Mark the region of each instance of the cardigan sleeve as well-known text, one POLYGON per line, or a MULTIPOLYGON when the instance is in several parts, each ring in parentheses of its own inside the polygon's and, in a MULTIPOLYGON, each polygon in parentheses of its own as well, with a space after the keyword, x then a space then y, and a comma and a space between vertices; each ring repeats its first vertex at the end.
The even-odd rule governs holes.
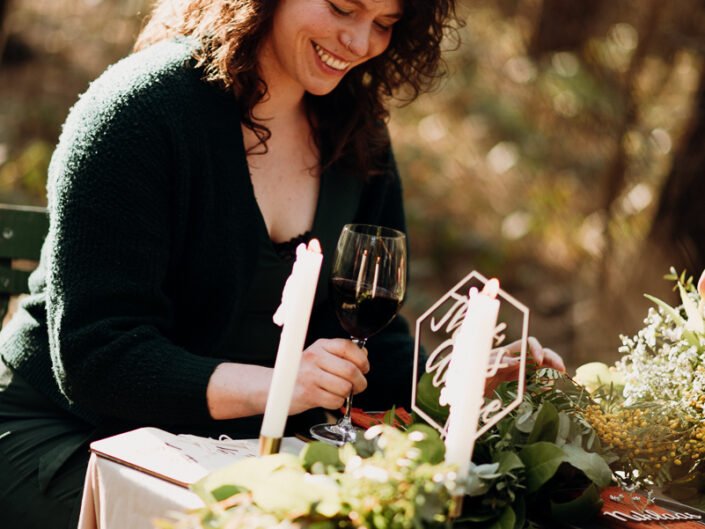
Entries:
POLYGON ((120 70, 97 80, 70 113, 49 169, 50 230, 41 256, 47 271, 47 313, 50 353, 55 380, 66 397, 86 409, 122 420, 159 425, 181 422, 199 422, 209 419, 206 398, 207 383, 219 360, 194 354, 172 342, 175 306, 166 291, 167 271, 174 256, 175 211, 173 205, 176 193, 174 153, 168 141, 169 133, 151 111, 157 102, 136 90, 120 90, 120 70))

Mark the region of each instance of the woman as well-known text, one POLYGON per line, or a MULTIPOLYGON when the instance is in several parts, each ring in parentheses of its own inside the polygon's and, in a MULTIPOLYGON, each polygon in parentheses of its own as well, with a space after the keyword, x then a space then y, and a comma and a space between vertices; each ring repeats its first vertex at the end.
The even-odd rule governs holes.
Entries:
MULTIPOLYGON (((446 23, 454 17, 453 0, 160 0, 132 55, 104 72, 72 109, 51 162, 48 185, 50 228, 38 270, 31 278, 32 294, 0 336, 0 508, 5 522, 24 527, 75 527, 90 440, 146 425, 203 435, 258 436, 280 331, 271 321, 298 242, 317 236, 326 255, 331 255, 343 223, 364 222, 405 230, 400 184, 385 129, 385 99, 400 88, 413 97, 439 76, 440 42, 446 23)), ((338 409, 349 391, 362 394, 355 404, 378 408, 407 402, 410 392, 411 342, 406 324, 400 317, 368 342, 369 356, 346 339, 326 301, 330 259, 324 261, 289 419, 289 429, 301 431, 320 419, 320 409, 338 409)))
MULTIPOLYGON (((406 86, 413 97, 437 77, 443 29, 453 15, 453 0, 184 0, 159 1, 132 54, 97 79, 70 112, 51 163, 48 185, 50 228, 38 271, 32 276, 32 294, 0 336, 0 511, 10 527, 75 527, 90 440, 145 425, 198 434, 257 437, 280 331, 271 321, 298 242, 316 236, 329 256, 343 224, 355 221, 405 229, 400 185, 385 130, 385 97, 406 86)), ((299 431, 320 420, 320 408, 338 409, 349 391, 364 392, 356 403, 377 408, 405 403, 409 395, 411 344, 406 323, 400 318, 368 342, 370 358, 345 337, 326 301, 330 259, 324 262, 288 424, 299 431)))

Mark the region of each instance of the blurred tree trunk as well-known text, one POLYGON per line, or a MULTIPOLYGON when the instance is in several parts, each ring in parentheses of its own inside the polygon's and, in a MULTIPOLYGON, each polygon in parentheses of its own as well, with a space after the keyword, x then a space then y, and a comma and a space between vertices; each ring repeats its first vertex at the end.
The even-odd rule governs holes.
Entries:
POLYGON ((621 273, 613 274, 613 241, 610 228, 613 216, 613 205, 623 191, 625 184, 625 174, 628 163, 628 155, 626 151, 627 136, 639 122, 639 111, 637 99, 635 95, 638 77, 642 70, 648 52, 658 30, 660 16, 664 8, 664 3, 660 0, 651 0, 638 33, 639 37, 638 44, 632 56, 627 70, 621 80, 621 91, 623 98, 623 113, 614 134, 614 154, 607 169, 601 178, 602 202, 601 207, 605 214, 606 221, 603 235, 605 244, 600 265, 600 283, 604 294, 609 295, 616 283, 622 284, 624 280, 621 273))
POLYGON ((592 29, 592 24, 599 16, 604 0, 593 0, 586 2, 567 0, 542 0, 541 9, 529 47, 529 54, 534 57, 538 57, 543 54, 558 51, 566 51, 579 50, 590 34, 592 29))
POLYGON ((684 267, 697 278, 705 266, 705 214, 703 210, 705 201, 705 67, 701 69, 698 89, 690 123, 689 131, 673 160, 673 165, 662 189, 657 210, 647 244, 647 252, 651 252, 653 248, 659 248, 667 260, 680 271, 684 267))

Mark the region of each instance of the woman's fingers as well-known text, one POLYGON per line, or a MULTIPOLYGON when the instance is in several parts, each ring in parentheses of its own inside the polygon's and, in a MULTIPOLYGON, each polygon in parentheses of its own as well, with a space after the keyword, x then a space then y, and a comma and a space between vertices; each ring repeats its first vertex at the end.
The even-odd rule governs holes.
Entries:
POLYGON ((548 348, 544 348, 544 353, 543 366, 550 367, 564 373, 566 369, 562 357, 552 350, 548 348))
MULTIPOLYGON (((548 348, 543 347, 535 337, 530 336, 527 341, 528 345, 527 352, 528 356, 527 361, 531 364, 544 367, 550 367, 560 371, 565 371, 565 366, 561 357, 554 351, 548 348)), ((521 339, 509 344, 505 347, 493 350, 493 357, 501 351, 511 354, 515 354, 521 352, 521 339)), ((506 355, 502 359, 504 364, 511 364, 518 360, 514 357, 506 355)))
POLYGON ((319 339, 304 351, 297 379, 292 413, 315 407, 321 407, 329 409, 337 409, 343 405, 346 397, 352 392, 359 393, 367 387, 367 382, 364 374, 369 371, 369 364, 366 349, 360 348, 349 340, 339 339, 319 339))
POLYGON ((369 371, 369 366, 366 349, 360 348, 349 340, 320 340, 312 345, 303 355, 309 356, 312 362, 323 371, 349 382, 352 386, 352 392, 358 393, 366 388, 367 384, 364 374, 369 371))
MULTIPOLYGON (((509 344, 504 347, 492 350, 490 364, 494 362, 498 354, 502 354, 502 366, 495 375, 487 380, 485 395, 489 396, 499 383, 515 379, 519 370, 521 362, 517 355, 521 350, 522 341, 518 340, 509 344)), ((565 365, 560 355, 548 348, 544 348, 535 337, 529 337, 527 341, 527 362, 531 365, 539 367, 548 367, 563 372, 565 371, 565 365)))
POLYGON ((366 388, 367 384, 366 380, 363 374, 356 365, 349 361, 334 355, 326 352, 320 353, 312 353, 312 363, 315 367, 312 371, 312 383, 317 385, 336 394, 347 395, 351 392, 358 393, 366 388))
POLYGON ((318 351, 323 351, 340 358, 353 364, 364 374, 369 373, 370 366, 368 361, 366 348, 361 348, 350 340, 344 339, 319 339, 312 345, 310 349, 318 351))

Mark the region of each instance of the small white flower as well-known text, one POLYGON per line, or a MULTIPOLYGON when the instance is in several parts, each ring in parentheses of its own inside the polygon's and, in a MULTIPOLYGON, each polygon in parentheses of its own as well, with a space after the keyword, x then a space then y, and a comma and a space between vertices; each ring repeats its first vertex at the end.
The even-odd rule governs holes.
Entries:
POLYGON ((405 456, 407 458, 410 460, 417 460, 421 455, 421 450, 417 448, 412 447, 406 451, 405 456))
POLYGON ((367 429, 364 433, 364 438, 368 440, 371 440, 378 436, 383 432, 384 426, 379 424, 371 427, 367 429))
POLYGON ((351 472, 361 467, 363 461, 361 457, 357 455, 356 455, 352 457, 348 461, 345 467, 346 472, 351 472))
POLYGON ((416 431, 410 432, 408 435, 408 439, 414 442, 419 442, 424 440, 426 435, 422 432, 417 430, 416 431))
POLYGON ((389 474, 387 470, 383 468, 372 465, 364 465, 355 471, 353 474, 357 479, 369 479, 369 480, 381 483, 387 482, 389 479, 389 474))

